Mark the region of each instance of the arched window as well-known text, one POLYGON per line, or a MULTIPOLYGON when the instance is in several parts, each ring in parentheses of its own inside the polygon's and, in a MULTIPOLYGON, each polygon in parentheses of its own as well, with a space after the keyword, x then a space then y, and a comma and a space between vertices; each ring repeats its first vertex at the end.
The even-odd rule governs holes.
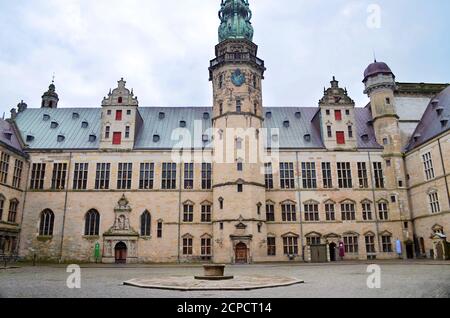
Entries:
POLYGON ((54 214, 51 210, 47 209, 41 213, 40 223, 39 234, 41 236, 53 236, 54 218, 54 214))
POLYGON ((147 211, 145 211, 141 216, 141 236, 145 236, 147 237, 151 236, 151 216, 149 212, 147 211))
POLYGON ((85 218, 85 236, 98 236, 99 234, 100 216, 99 212, 93 209, 87 212, 85 218))

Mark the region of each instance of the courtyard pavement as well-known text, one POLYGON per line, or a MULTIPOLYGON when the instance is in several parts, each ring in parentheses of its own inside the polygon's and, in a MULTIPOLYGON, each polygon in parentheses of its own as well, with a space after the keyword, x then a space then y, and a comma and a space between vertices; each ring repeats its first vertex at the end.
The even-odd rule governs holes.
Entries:
POLYGON ((174 265, 125 265, 121 266, 105 265, 81 265, 81 289, 69 289, 65 283, 70 274, 66 272, 66 266, 60 265, 35 267, 23 265, 19 268, 0 269, 0 297, 39 298, 122 298, 131 297, 144 298, 148 297, 175 298, 206 298, 210 297, 225 298, 333 298, 337 297, 350 298, 366 297, 371 298, 404 298, 417 297, 450 298, 450 262, 414 261, 410 262, 394 261, 377 262, 381 269, 381 289, 371 289, 366 286, 368 277, 367 266, 372 263, 358 262, 327 264, 276 264, 227 266, 226 275, 245 276, 257 275, 270 276, 284 276, 304 280, 305 284, 283 287, 250 291, 225 291, 189 292, 143 289, 122 285, 126 280, 170 276, 194 276, 202 273, 202 266, 174 265))

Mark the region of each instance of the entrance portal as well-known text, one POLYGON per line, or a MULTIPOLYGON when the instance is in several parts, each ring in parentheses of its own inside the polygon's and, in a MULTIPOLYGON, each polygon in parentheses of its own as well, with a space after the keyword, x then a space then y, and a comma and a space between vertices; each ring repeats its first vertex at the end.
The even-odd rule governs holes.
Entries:
POLYGON ((413 242, 408 241, 406 244, 406 249, 407 259, 413 259, 414 257, 414 246, 413 242))
POLYGON ((240 243, 236 245, 236 255, 235 260, 236 258, 236 263, 244 264, 248 263, 248 255, 247 245, 243 243, 240 243))
POLYGON ((128 249, 126 244, 122 242, 120 242, 116 244, 115 249, 115 258, 116 264, 126 264, 127 262, 127 253, 128 249))
POLYGON ((336 251, 337 245, 333 242, 329 244, 330 261, 333 262, 335 262, 337 260, 336 257, 336 251))

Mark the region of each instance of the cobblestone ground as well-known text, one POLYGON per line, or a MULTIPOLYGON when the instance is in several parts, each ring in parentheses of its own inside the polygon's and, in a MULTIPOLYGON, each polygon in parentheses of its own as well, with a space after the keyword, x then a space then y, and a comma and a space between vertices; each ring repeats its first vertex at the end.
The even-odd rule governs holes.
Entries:
POLYGON ((81 289, 73 290, 67 288, 66 283, 68 275, 65 266, 24 267, 16 269, 0 270, 0 297, 62 297, 66 298, 101 297, 138 297, 191 298, 208 297, 231 298, 252 298, 256 297, 269 298, 273 297, 306 298, 312 297, 317 298, 340 297, 349 298, 368 297, 372 298, 381 297, 431 297, 450 298, 450 263, 415 262, 407 263, 397 263, 379 263, 382 271, 381 289, 368 289, 366 282, 368 277, 366 264, 361 263, 353 264, 300 265, 296 264, 276 265, 265 265, 231 266, 227 267, 227 274, 234 275, 269 275, 287 276, 305 280, 305 284, 279 288, 237 292, 183 292, 142 289, 131 287, 123 286, 123 282, 134 278, 142 278, 169 275, 192 276, 202 273, 202 268, 197 266, 124 266, 120 267, 112 266, 82 266, 81 289))

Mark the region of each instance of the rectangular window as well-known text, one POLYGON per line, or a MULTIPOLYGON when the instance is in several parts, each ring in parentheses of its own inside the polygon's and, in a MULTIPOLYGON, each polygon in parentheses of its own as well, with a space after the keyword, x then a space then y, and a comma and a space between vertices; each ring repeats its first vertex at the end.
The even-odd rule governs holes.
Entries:
POLYGON ((212 164, 210 163, 202 163, 202 189, 204 190, 208 190, 212 189, 212 164))
POLYGON ((30 189, 35 190, 42 190, 44 187, 46 164, 44 163, 36 163, 38 164, 33 164, 32 168, 31 179, 30 189))
POLYGON ((187 222, 189 223, 193 222, 193 214, 194 206, 190 204, 186 204, 184 205, 183 216, 183 222, 187 222))
POLYGON ((280 185, 282 189, 293 189, 295 188, 294 169, 294 164, 292 163, 280 163, 280 185))
POLYGON ((140 180, 139 187, 142 191, 143 190, 153 189, 154 185, 154 163, 141 163, 140 166, 140 180))
POLYGON ((110 128, 108 125, 105 129, 105 139, 109 139, 110 137, 110 128))
POLYGON ((273 174, 272 163, 266 163, 264 164, 265 168, 265 185, 266 189, 273 189, 274 187, 273 178, 273 174))
POLYGON ((16 159, 15 162, 13 177, 13 184, 12 182, 13 187, 18 188, 22 187, 21 186, 22 175, 23 167, 23 161, 16 159))
POLYGON ((67 167, 67 163, 55 163, 53 166, 52 185, 52 189, 55 190, 61 190, 65 189, 66 183, 67 167))
POLYGON ((205 223, 208 223, 212 221, 212 217, 211 210, 212 209, 211 205, 202 205, 201 210, 201 221, 205 223))
POLYGON ((284 250, 284 254, 288 256, 297 256, 298 254, 298 238, 296 237, 284 237, 283 240, 284 250))
POLYGON ((317 236, 311 236, 306 238, 306 244, 309 246, 314 246, 321 245, 321 237, 317 236))
POLYGON ((267 245, 268 251, 267 249, 268 256, 276 256, 276 238, 274 237, 268 237, 267 240, 267 245))
POLYGON ((344 221, 354 221, 356 220, 356 216, 355 205, 352 203, 345 203, 341 205, 342 219, 344 221))
POLYGON ((118 166, 117 188, 117 189, 126 190, 130 190, 132 185, 132 163, 119 163, 118 166))
POLYGON ((342 114, 341 110, 335 110, 335 120, 337 121, 341 121, 342 119, 342 114))
POLYGON ((358 254, 359 249, 358 242, 358 236, 344 236, 344 245, 345 253, 350 254, 358 254))
POLYGON ((332 176, 331 167, 331 163, 329 162, 323 162, 322 165, 323 184, 323 185, 325 189, 329 189, 333 188, 332 176))
POLYGON ((347 162, 339 162, 337 163, 338 175, 338 180, 339 188, 352 188, 352 181, 351 164, 347 162))
POLYGON ((239 100, 236 100, 236 112, 240 113, 242 110, 242 104, 241 100, 237 99, 239 100))
POLYGON ((387 220, 389 219, 388 210, 388 204, 384 202, 382 202, 378 204, 379 218, 381 220, 387 220))
POLYGON ((160 222, 158 222, 157 227, 157 238, 162 238, 163 232, 163 224, 160 220, 160 222))
POLYGON ((177 168, 175 163, 163 163, 162 166, 162 189, 165 190, 171 190, 176 189, 176 176, 177 172, 176 170, 177 168))
POLYGON ((122 133, 120 132, 114 132, 113 135, 113 145, 121 145, 122 137, 122 133))
POLYGON ((428 153, 427 153, 422 156, 423 160, 424 167, 426 179, 427 181, 435 178, 435 174, 433 164, 431 152, 430 152, 428 153))
POLYGON ((344 145, 346 143, 345 138, 345 133, 343 132, 336 132, 336 136, 337 144, 340 145, 344 145))
POLYGON ((304 207, 305 217, 305 221, 310 222, 312 222, 319 221, 319 217, 318 204, 305 204, 304 207))
POLYGON ((439 197, 437 192, 434 192, 429 194, 429 200, 432 214, 433 213, 439 213, 441 210, 439 201, 439 197))
POLYGON ((121 121, 123 116, 122 117, 122 113, 123 115, 122 110, 116 110, 116 121, 121 121))
POLYGON ((391 236, 389 236, 385 235, 387 236, 382 236, 382 244, 383 252, 385 253, 389 253, 393 252, 392 244, 392 240, 391 236))
MULTIPOLYGON (((0 198, 0 221, 2 220, 4 209, 4 205, 5 201, 4 200, 1 196, 0 198)), ((1 246, 0 249, 1 251, 1 246)))
POLYGON ((272 204, 267 204, 266 207, 266 218, 267 222, 274 222, 275 220, 275 206, 272 204))
POLYGON ((238 162, 237 165, 237 171, 242 172, 243 170, 243 163, 242 162, 238 162))
POLYGON ((9 167, 10 155, 7 154, 3 152, 1 153, 0 166, 0 183, 6 184, 7 183, 7 179, 9 167))
POLYGON ((327 134, 328 138, 332 138, 333 134, 332 133, 332 126, 327 126, 327 134))
POLYGON ((211 257, 212 255, 212 242, 211 238, 202 238, 201 241, 201 256, 206 257, 211 257))
POLYGON ((369 188, 367 166, 365 162, 359 162, 357 163, 358 169, 359 188, 369 188))
POLYGON ((335 211, 335 205, 333 204, 325 204, 325 208, 326 218, 327 221, 334 221, 336 220, 335 211))
POLYGON ((189 190, 194 188, 194 164, 192 163, 185 163, 184 166, 184 189, 188 189, 189 190))
POLYGON ((374 169, 375 187, 379 189, 385 188, 384 187, 384 178, 383 174, 382 163, 380 162, 375 162, 373 163, 374 169))
POLYGON ((282 218, 283 222, 293 222, 297 221, 296 214, 296 206, 293 204, 283 204, 282 207, 282 218))
POLYGON ((371 205, 370 203, 363 203, 362 206, 363 220, 365 221, 369 221, 373 220, 371 205))
POLYGON ((75 163, 74 171, 73 188, 75 190, 86 190, 87 188, 88 174, 88 170, 89 164, 87 163, 75 163))
POLYGON ((184 238, 183 241, 183 255, 190 256, 188 255, 193 255, 193 239, 191 238, 184 238))
POLYGON ((238 184, 237 187, 237 191, 238 193, 242 193, 243 191, 243 184, 238 184))
POLYGON ((366 250, 367 254, 371 254, 376 253, 375 246, 375 237, 372 235, 367 235, 369 236, 365 236, 365 240, 366 250))
POLYGON ((111 164, 109 163, 98 163, 96 169, 96 174, 95 189, 102 190, 107 190, 109 189, 110 179, 110 170, 111 164))
POLYGON ((17 210, 19 202, 15 200, 11 200, 13 201, 10 201, 9 211, 8 218, 8 222, 12 223, 16 223, 17 210))
POLYGON ((353 126, 349 125, 348 128, 348 136, 349 138, 353 138, 353 126))
POLYGON ((130 126, 126 126, 125 134, 125 138, 127 139, 130 138, 130 126))
POLYGON ((308 163, 302 163, 302 168, 303 188, 306 189, 315 189, 317 188, 316 169, 315 163, 311 162, 306 162, 308 163))

